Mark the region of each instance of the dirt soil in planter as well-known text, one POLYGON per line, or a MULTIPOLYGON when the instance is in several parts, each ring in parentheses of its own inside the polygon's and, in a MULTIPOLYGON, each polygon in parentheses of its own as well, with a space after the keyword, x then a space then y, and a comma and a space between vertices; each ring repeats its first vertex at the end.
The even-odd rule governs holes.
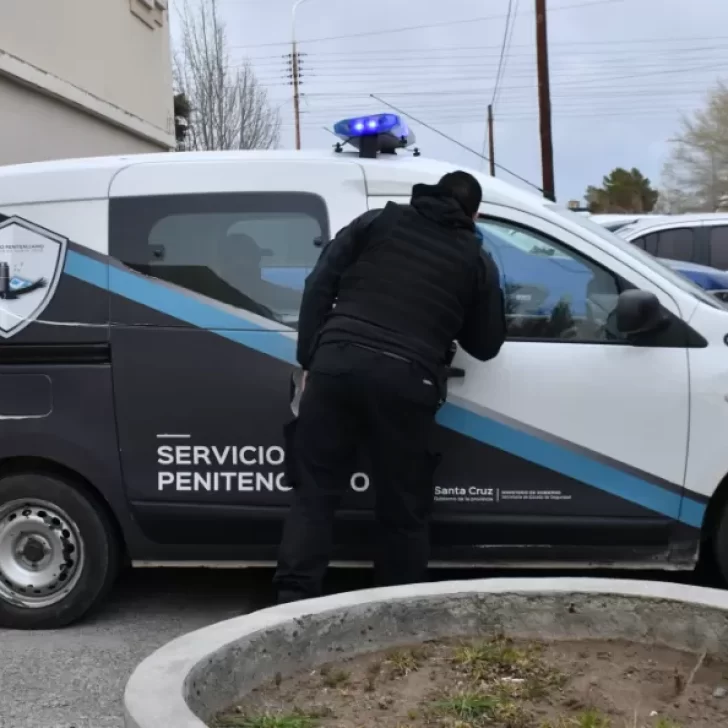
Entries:
POLYGON ((242 704, 219 715, 210 724, 216 728, 704 728, 728 728, 728 666, 709 657, 622 642, 526 643, 499 638, 492 640, 435 641, 397 650, 356 657, 287 679, 276 678, 272 683, 260 687, 242 704))

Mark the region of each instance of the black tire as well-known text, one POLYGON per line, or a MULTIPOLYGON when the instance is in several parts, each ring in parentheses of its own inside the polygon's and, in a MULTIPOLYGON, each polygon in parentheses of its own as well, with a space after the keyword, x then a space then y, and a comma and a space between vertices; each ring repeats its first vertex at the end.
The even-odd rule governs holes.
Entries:
POLYGON ((73 588, 61 599, 53 604, 32 607, 11 603, 0 583, 0 627, 22 630, 60 628, 77 621, 103 600, 115 581, 120 561, 119 546, 113 526, 103 509, 96 505, 69 481, 51 475, 38 473, 12 474, 0 479, 0 514, 4 507, 13 502, 27 500, 31 502, 35 499, 57 507, 73 524, 80 538, 83 557, 73 588))
POLYGON ((717 521, 716 529, 709 542, 712 546, 711 558, 707 563, 714 567, 717 572, 723 586, 728 586, 728 502, 722 506, 722 511, 717 521))

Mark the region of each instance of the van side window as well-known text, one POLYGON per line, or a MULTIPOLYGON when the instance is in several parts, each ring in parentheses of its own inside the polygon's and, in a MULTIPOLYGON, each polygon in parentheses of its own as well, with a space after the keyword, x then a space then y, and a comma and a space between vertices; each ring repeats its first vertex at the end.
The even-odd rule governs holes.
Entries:
POLYGON ((673 229, 660 231, 657 246, 656 255, 659 257, 683 261, 693 261, 694 257, 694 240, 692 228, 677 228, 673 229))
POLYGON ((623 284, 615 275, 576 252, 531 230, 500 221, 482 219, 478 223, 484 237, 483 246, 492 254, 500 272, 505 294, 508 338, 572 342, 614 342, 623 338, 616 331, 612 315, 623 284))
POLYGON ((217 301, 264 317, 296 328, 305 279, 317 261, 320 251, 317 241, 328 238, 328 222, 325 202, 317 196, 305 193, 227 193, 203 195, 178 195, 115 199, 111 201, 110 253, 134 270, 217 301))
POLYGON ((728 226, 715 226, 709 228, 710 234, 710 265, 721 270, 728 270, 728 226))

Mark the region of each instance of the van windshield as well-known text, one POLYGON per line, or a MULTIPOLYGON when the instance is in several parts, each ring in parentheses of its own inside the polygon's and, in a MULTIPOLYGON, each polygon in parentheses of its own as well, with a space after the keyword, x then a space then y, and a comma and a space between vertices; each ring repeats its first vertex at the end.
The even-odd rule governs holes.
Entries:
POLYGON ((635 258, 700 301, 715 308, 721 309, 725 308, 720 302, 686 277, 664 265, 659 259, 654 257, 603 226, 582 215, 577 214, 567 209, 551 203, 545 206, 551 211, 592 232, 631 257, 635 258))

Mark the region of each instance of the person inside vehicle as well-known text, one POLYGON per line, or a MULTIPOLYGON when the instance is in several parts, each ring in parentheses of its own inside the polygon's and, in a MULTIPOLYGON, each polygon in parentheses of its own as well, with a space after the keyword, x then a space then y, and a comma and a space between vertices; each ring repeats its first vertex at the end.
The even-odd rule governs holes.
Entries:
POLYGON ((419 582, 426 577, 429 552, 429 522, 434 496, 433 474, 435 459, 427 447, 437 411, 446 397, 448 355, 455 341, 472 357, 485 362, 498 355, 506 335, 503 292, 494 260, 483 250, 474 224, 483 195, 477 179, 459 170, 445 175, 436 185, 415 184, 409 204, 388 203, 384 209, 366 212, 338 233, 325 248, 306 282, 300 312, 297 358, 306 375, 293 442, 295 477, 292 506, 285 524, 275 579, 279 604, 317 596, 330 559, 334 514, 349 485, 358 445, 367 446, 372 464, 371 480, 376 496, 376 518, 379 534, 374 560, 377 583, 384 585, 419 582))
MULTIPOLYGON (((221 268, 220 273, 223 279, 257 304, 261 310, 272 312, 268 317, 273 317, 280 312, 298 309, 301 299, 300 292, 268 281, 263 278, 263 262, 264 250, 260 248, 255 239, 249 235, 241 232, 225 233, 220 243, 219 251, 221 268)), ((253 312, 259 312, 252 308, 253 312)))

